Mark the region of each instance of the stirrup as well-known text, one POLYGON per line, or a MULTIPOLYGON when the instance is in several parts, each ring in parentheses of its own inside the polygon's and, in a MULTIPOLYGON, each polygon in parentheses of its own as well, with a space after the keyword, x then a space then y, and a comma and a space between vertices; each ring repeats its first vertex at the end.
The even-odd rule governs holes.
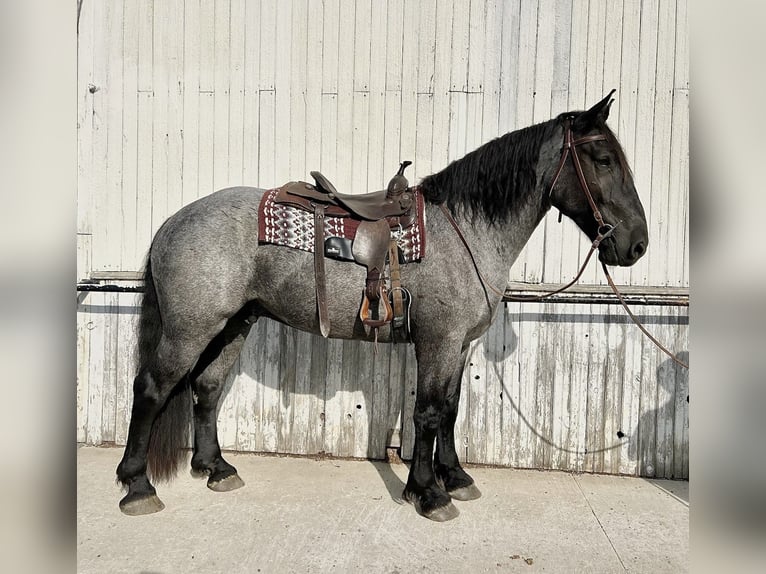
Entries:
POLYGON ((393 310, 389 302, 385 287, 381 287, 380 292, 380 298, 376 303, 384 302, 385 315, 383 319, 375 319, 371 318, 370 301, 365 292, 360 311, 359 316, 363 324, 372 328, 376 329, 390 323, 394 316, 393 310))

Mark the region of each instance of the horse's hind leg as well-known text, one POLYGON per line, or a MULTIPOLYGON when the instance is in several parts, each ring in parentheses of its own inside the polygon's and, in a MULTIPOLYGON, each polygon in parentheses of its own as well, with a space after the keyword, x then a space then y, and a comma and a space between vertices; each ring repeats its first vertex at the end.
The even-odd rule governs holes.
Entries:
POLYGON ((236 469, 223 458, 217 436, 217 406, 222 393, 227 374, 239 354, 252 322, 248 318, 236 317, 230 320, 223 332, 214 339, 202 355, 192 375, 192 383, 195 394, 194 413, 194 452, 191 460, 192 474, 202 476, 208 476, 207 484, 210 489, 220 492, 229 491, 244 486, 244 482, 239 478, 236 469))
POLYGON ((478 499, 481 495, 480 490, 475 486, 474 481, 470 475, 464 471, 460 464, 455 447, 454 428, 457 417, 461 388, 462 377, 467 357, 467 348, 461 356, 461 366, 455 373, 449 383, 444 411, 438 428, 434 461, 434 470, 437 481, 453 499, 464 501, 478 499))
POLYGON ((141 367, 133 385, 134 396, 128 437, 123 457, 117 469, 117 479, 129 490, 120 503, 120 508, 125 514, 132 515, 146 514, 162 510, 165 506, 156 495, 156 491, 147 476, 147 458, 151 449, 158 454, 151 469, 154 480, 168 479, 175 473, 186 437, 185 430, 188 423, 189 392, 185 379, 199 352, 193 345, 171 340, 162 336, 153 359, 141 367))

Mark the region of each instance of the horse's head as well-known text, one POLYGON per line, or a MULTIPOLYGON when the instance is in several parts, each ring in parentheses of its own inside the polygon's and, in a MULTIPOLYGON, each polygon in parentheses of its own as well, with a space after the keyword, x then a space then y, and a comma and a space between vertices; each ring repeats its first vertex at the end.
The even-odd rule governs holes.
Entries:
POLYGON ((587 111, 563 115, 564 144, 556 173, 549 184, 551 204, 572 219, 594 241, 600 234, 608 236, 599 245, 599 259, 606 264, 626 266, 632 265, 645 253, 648 242, 648 233, 644 210, 635 188, 632 175, 619 142, 606 123, 611 103, 612 90, 608 96, 587 111))

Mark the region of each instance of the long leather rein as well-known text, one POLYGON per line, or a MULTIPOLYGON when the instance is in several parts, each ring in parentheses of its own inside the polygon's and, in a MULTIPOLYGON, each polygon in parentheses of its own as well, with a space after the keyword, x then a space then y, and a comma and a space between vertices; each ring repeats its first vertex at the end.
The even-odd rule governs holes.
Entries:
MULTIPOLYGON (((593 241, 584 261, 575 277, 570 282, 551 292, 536 296, 509 296, 493 286, 483 276, 473 253, 457 222, 450 212, 445 203, 440 204, 440 208, 465 247, 468 253, 485 292, 485 296, 489 305, 488 289, 501 297, 512 301, 523 302, 533 302, 540 301, 564 291, 574 285, 581 277, 593 254, 598 248, 601 242, 612 235, 615 227, 605 222, 594 200, 589 188, 575 146, 590 142, 608 139, 604 134, 596 134, 573 139, 571 127, 567 125, 565 133, 563 148, 559 164, 547 193, 549 197, 556 184, 570 153, 581 188, 585 195, 592 210, 594 218, 598 224, 597 236, 593 241)), ((662 351, 678 364, 688 370, 688 364, 679 359, 653 336, 648 331, 628 307, 607 269, 606 265, 602 261, 602 268, 609 284, 621 304, 631 319, 648 338, 662 351)))

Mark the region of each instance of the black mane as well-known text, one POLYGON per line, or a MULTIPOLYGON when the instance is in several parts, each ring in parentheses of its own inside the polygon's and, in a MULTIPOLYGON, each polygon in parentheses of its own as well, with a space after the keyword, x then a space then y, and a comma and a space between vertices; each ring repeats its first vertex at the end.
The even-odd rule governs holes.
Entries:
POLYGON ((442 170, 423 179, 420 188, 425 198, 434 204, 445 203, 453 211, 466 211, 474 217, 481 214, 491 223, 508 220, 526 201, 536 187, 536 168, 542 144, 554 136, 562 121, 563 115, 552 120, 508 133, 481 146, 460 159, 454 161, 442 170))
MULTIPOLYGON (((581 112, 566 112, 551 120, 505 134, 481 146, 460 159, 454 161, 442 170, 423 179, 420 188, 425 198, 432 203, 439 204, 446 202, 452 212, 463 211, 473 216, 482 215, 491 223, 506 221, 520 209, 532 195, 536 186, 536 168, 542 144, 551 138, 565 121, 573 121, 581 112)), ((597 129, 607 136, 607 141, 615 152, 623 174, 623 178, 632 177, 631 171, 617 138, 605 123, 598 121, 597 129)))

